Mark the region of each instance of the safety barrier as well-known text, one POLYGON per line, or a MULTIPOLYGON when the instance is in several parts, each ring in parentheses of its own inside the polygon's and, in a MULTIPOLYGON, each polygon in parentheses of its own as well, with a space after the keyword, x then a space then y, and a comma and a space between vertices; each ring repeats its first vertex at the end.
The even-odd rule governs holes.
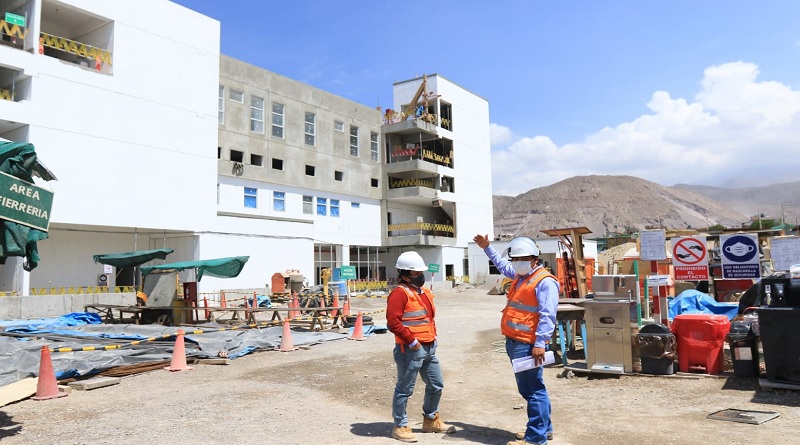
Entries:
MULTIPOLYGON (((73 286, 69 287, 59 287, 37 288, 31 288, 30 295, 67 295, 119 293, 125 293, 136 292, 136 287, 132 286, 115 286, 111 287, 107 286, 73 286)), ((3 292, 2 295, 8 294, 7 292, 3 292)))

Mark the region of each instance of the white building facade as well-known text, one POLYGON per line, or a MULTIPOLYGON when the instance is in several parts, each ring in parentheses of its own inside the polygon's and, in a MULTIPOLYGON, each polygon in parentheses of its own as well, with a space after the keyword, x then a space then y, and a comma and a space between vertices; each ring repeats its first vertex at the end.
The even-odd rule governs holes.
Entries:
MULTIPOLYGON (((48 239, 38 242, 41 263, 31 272, 22 272, 22 259, 10 258, 0 269, 0 290, 27 296, 31 289, 94 286, 104 267, 91 258, 97 254, 168 248, 175 252, 150 264, 241 256, 250 257, 239 277, 225 279, 205 276, 198 285, 199 292, 268 287, 273 274, 296 269, 312 284, 319 283, 322 269, 354 265, 358 280, 393 281, 396 257, 405 250, 417 250, 427 262, 441 267, 432 279, 458 281, 469 275, 468 245, 475 233, 492 232, 492 206, 488 101, 436 74, 394 84, 394 111, 368 107, 268 71, 219 54, 220 23, 166 0, 149 2, 86 0, 0 0, 0 9, 25 18, 24 29, 9 27, 0 46, 0 89, 9 92, 0 103, 0 138, 34 144, 38 156, 59 180, 38 184, 55 192, 48 239)), ((133 268, 111 271, 109 285, 139 285, 141 280, 133 268)), ((194 281, 194 273, 182 272, 181 281, 194 281)))

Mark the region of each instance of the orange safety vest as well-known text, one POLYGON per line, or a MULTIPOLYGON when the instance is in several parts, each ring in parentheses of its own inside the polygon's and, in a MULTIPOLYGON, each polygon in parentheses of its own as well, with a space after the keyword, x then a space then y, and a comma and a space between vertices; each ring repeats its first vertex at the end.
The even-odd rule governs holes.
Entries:
MULTIPOLYGON (((404 285, 400 285, 395 289, 402 289, 408 298, 401 319, 401 323, 409 329, 417 340, 422 343, 427 343, 432 342, 436 339, 435 325, 425 306, 421 302, 421 296, 404 285)), ((421 289, 432 305, 434 297, 428 288, 422 287, 421 289)), ((399 336, 395 336, 395 341, 398 345, 403 343, 399 336)))
POLYGON ((501 333, 505 336, 525 343, 534 344, 536 339, 536 331, 539 320, 539 304, 536 292, 536 286, 545 278, 556 278, 543 268, 541 268, 520 281, 519 275, 513 279, 501 321, 501 333))

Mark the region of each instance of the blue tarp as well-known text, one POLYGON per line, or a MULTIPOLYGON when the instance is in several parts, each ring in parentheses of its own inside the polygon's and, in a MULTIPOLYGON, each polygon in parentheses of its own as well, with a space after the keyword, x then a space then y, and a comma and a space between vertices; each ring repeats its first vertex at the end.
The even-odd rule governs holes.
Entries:
POLYGON ((683 292, 669 301, 669 310, 668 315, 669 319, 674 319, 676 315, 687 314, 695 314, 700 313, 707 314, 726 315, 730 321, 738 314, 738 303, 721 303, 716 301, 709 295, 696 290, 691 289, 683 292))

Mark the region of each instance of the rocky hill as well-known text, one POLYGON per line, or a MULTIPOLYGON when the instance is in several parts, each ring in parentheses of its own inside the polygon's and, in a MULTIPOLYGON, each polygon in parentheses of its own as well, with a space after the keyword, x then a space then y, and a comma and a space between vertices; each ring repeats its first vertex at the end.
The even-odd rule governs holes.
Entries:
POLYGON ((495 234, 525 235, 537 238, 545 238, 542 229, 577 227, 585 226, 597 236, 624 232, 631 229, 641 230, 647 227, 661 227, 669 229, 704 228, 718 224, 728 227, 738 227, 748 220, 748 215, 742 211, 697 193, 687 186, 677 187, 667 187, 635 177, 627 176, 574 176, 549 186, 533 189, 515 197, 493 196, 495 234))
POLYGON ((796 225, 800 215, 800 181, 777 184, 768 186, 739 188, 725 188, 679 184, 672 187, 674 189, 687 190, 700 194, 736 211, 749 215, 763 214, 765 218, 777 220, 783 219, 787 223, 796 225))

